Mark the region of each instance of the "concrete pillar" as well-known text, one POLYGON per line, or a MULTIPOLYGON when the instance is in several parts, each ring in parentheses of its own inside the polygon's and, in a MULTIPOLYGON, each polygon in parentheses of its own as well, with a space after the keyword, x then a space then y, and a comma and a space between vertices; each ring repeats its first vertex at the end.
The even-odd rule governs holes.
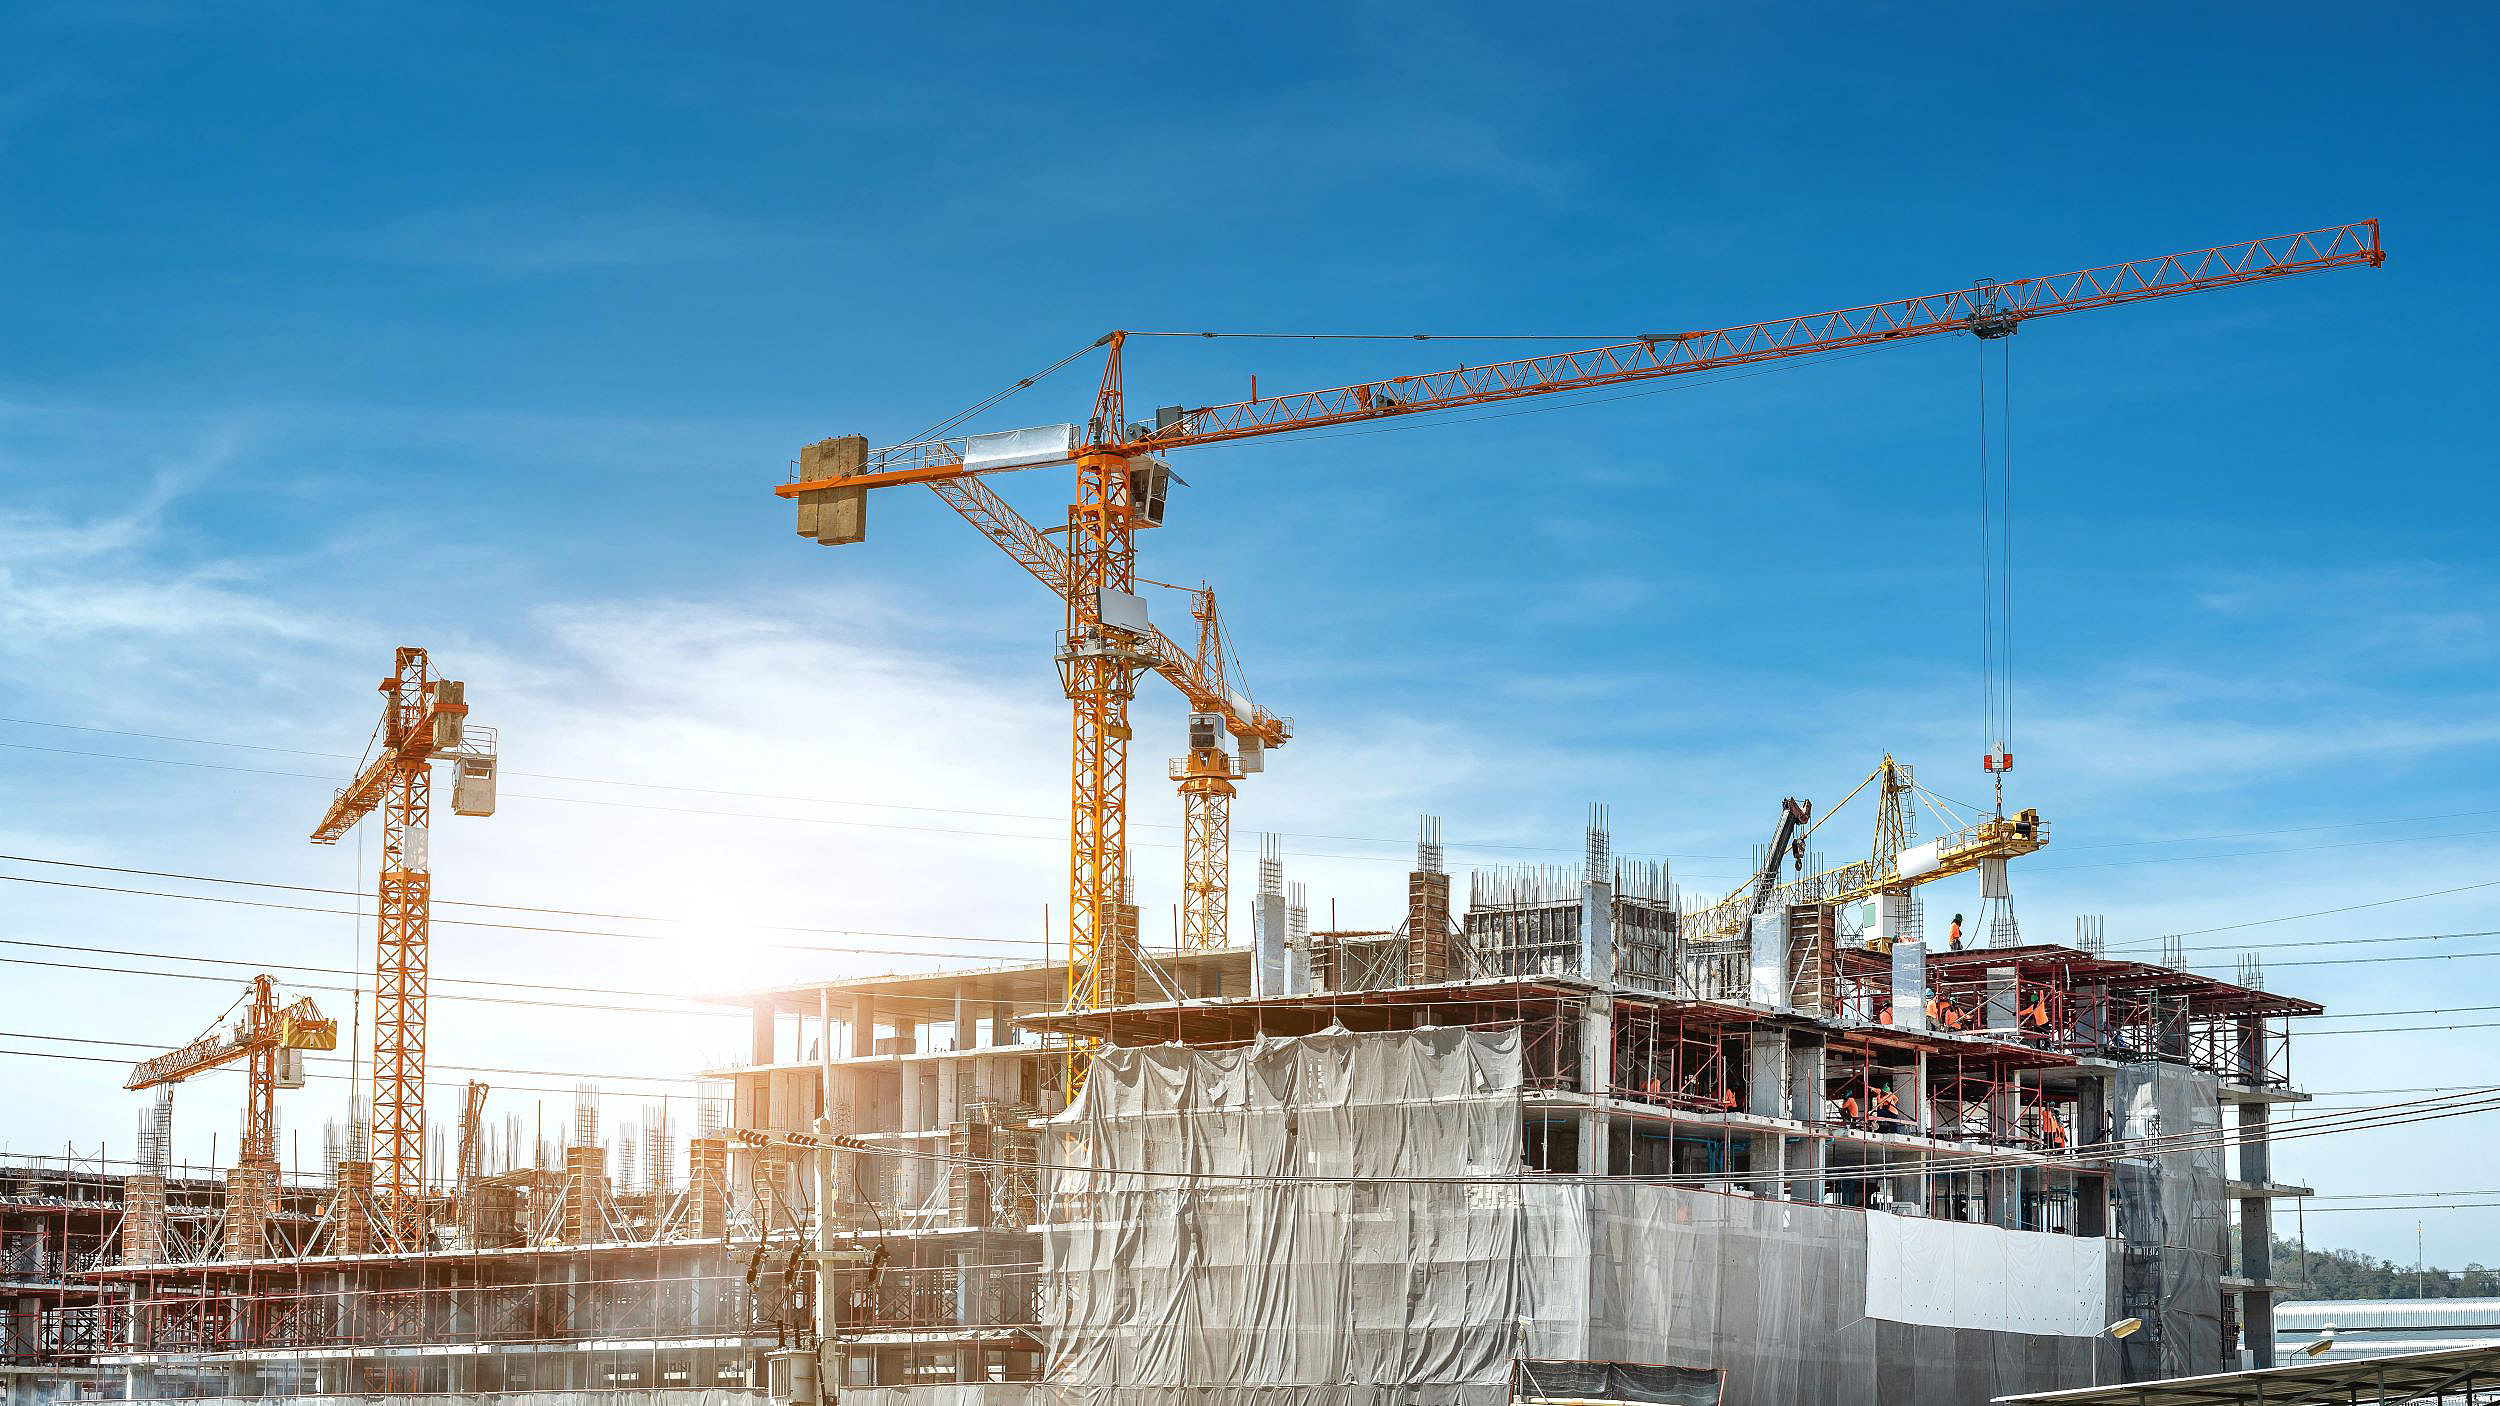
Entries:
POLYGON ((1611 1149, 1611 1121, 1603 1113, 1593 1110, 1583 1110, 1578 1123, 1578 1165, 1583 1175, 1603 1175, 1608 1172, 1611 1149))
POLYGON ((750 1043, 749 1064, 759 1066, 774 1063, 776 1058, 775 1019, 773 1006, 770 1001, 757 1001, 750 1009, 750 1043))
POLYGON ((1612 1092, 1614 1075, 1613 1002, 1610 996, 1599 995, 1591 998, 1582 1010, 1580 1022, 1580 1090, 1592 1096, 1606 1096, 1612 1092))
POLYGON ((339 1164, 333 1201, 332 1252, 340 1254, 361 1254, 371 1251, 372 1241, 369 1217, 373 1167, 369 1161, 344 1161, 339 1164))
MULTIPOLYGON (((1821 1117, 1824 1080, 1824 1048, 1819 1040, 1793 1040, 1789 1049, 1788 1116, 1802 1123, 1814 1123, 1821 1117)), ((1790 1169, 1789 1194, 1793 1199, 1810 1203, 1821 1203, 1825 1186, 1823 1174, 1828 1142, 1817 1135, 1799 1139, 1789 1158, 1790 1169)))
MULTIPOLYGON (((908 1136, 920 1132, 928 1125, 922 1094, 922 1084, 915 1065, 904 1064, 899 1069, 899 1114, 896 1125, 897 1132, 908 1136)), ((921 1190, 920 1181, 924 1166, 917 1158, 895 1158, 891 1171, 896 1209, 900 1213, 916 1207, 921 1190)))
POLYGON ((2240 1135, 2238 1180, 2261 1185, 2272 1180, 2269 1133, 2270 1111, 2264 1103, 2242 1103, 2239 1108, 2240 1135))
POLYGON ((1767 1117, 1785 1117, 1787 1101, 1786 1087, 1788 1048, 1785 1032, 1777 1029, 1763 1030, 1756 1029, 1747 1034, 1746 1112, 1767 1117))
POLYGON ((136 1174, 124 1179, 124 1217, 119 1246, 121 1262, 132 1264, 158 1263, 165 1259, 164 1230, 165 1204, 165 1186, 162 1178, 153 1174, 136 1174))
POLYGON ((1288 922, 1286 898, 1281 894, 1260 893, 1254 901, 1254 993, 1261 998, 1300 994, 1308 988, 1293 983, 1295 965, 1287 949, 1288 922))
POLYGON ((273 1159, 246 1159, 228 1171, 222 1258, 229 1260, 258 1259, 268 1254, 267 1228, 277 1209, 279 1167, 273 1159))
POLYGON ((689 1173, 689 1205, 694 1235, 703 1238, 718 1238, 726 1235, 727 1145, 725 1139, 697 1137, 688 1141, 689 1173))
POLYGON ((877 1011, 874 998, 866 995, 854 995, 852 1002, 850 1020, 850 1055, 855 1058, 864 1058, 875 1054, 875 1030, 877 1011))
POLYGON ((1819 1039, 1797 1039, 1790 1042, 1788 1053, 1788 1105, 1785 1116, 1801 1122, 1815 1122, 1821 1118, 1824 1087, 1824 1048, 1819 1039))
POLYGON ((1615 947, 1611 925, 1613 894, 1611 883, 1602 875, 1590 874, 1582 887, 1580 921, 1580 970, 1585 979, 1602 986, 1613 982, 1615 947))

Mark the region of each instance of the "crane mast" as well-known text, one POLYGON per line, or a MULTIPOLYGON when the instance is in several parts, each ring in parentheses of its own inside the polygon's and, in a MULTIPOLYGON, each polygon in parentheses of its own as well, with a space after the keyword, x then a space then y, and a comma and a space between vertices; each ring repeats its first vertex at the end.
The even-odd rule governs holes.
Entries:
POLYGON ((382 832, 374 969, 372 1124, 377 1219, 400 1244, 415 1244, 423 1190, 430 941, 432 762, 442 758, 456 765, 454 811, 466 815, 491 815, 494 809, 495 739, 490 729, 468 727, 464 684, 433 676, 426 650, 404 646, 396 650, 393 673, 378 685, 384 699, 377 754, 334 800, 310 836, 315 844, 333 844, 368 814, 380 814, 382 832))
MULTIPOLYGON (((1962 289, 1718 329, 1657 334, 1581 350, 1259 397, 1204 406, 1163 405, 1145 422, 1128 421, 1122 372, 1128 332, 1106 333, 1104 379, 1085 421, 1001 433, 934 436, 874 449, 859 435, 810 446, 793 477, 774 491, 798 504, 799 532, 829 546, 862 541, 869 488, 926 484, 1066 602, 1060 673, 1072 713, 1068 1008, 1086 1010, 1128 998, 1121 972, 1104 968, 1118 953, 1125 895, 1128 708, 1139 672, 1163 672, 1199 710, 1220 714, 1235 737, 1280 745, 1291 724, 1242 705, 1220 686, 1220 660, 1192 659, 1134 611, 1137 529, 1160 521, 1159 496, 1149 492, 1142 516, 1137 485, 1157 482, 1171 450, 1680 376, 1940 335, 2009 336, 2028 320, 2314 272, 2384 264, 2378 221, 2368 220, 2039 277, 1980 282, 1962 289), (987 474, 1072 465, 1076 481, 1063 551, 978 481, 987 474)), ((1200 825, 1194 843, 1211 845, 1230 787, 1193 748, 1172 772, 1200 825)), ((1969 865, 2038 847, 2036 813, 1948 845, 1945 860, 1969 865)), ((1201 935, 1219 889, 1184 862, 1184 899, 1195 903, 1201 935)), ((1911 879, 1872 859, 1854 884, 1893 887, 1911 879)), ((1083 1050, 1071 1056, 1071 1091, 1083 1079, 1083 1050)), ((1730 899, 1726 918, 1741 921, 1741 899, 1730 899)))

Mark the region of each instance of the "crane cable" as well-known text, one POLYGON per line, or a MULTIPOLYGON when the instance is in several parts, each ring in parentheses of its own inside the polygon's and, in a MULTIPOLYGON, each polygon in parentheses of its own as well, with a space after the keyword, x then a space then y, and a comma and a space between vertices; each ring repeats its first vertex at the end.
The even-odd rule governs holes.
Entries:
POLYGON ((1978 407, 1979 451, 1978 529, 1980 568, 1983 763, 1994 779, 1996 814, 2003 817, 2003 774, 2011 769, 2013 622, 2013 536, 2011 510, 2011 351, 2014 338, 2009 336, 1979 341, 1978 407), (1992 458, 1987 354, 1991 340, 2002 346, 1997 394, 1996 447, 1992 458))
MULTIPOLYGON (((1977 348, 1980 597, 1983 767, 1992 779, 1994 815, 2000 821, 2005 816, 2004 781, 2012 766, 2013 540, 2011 509, 2011 372, 2012 335, 1979 338, 1977 348), (2001 345, 1993 454, 1990 417, 1989 347, 2001 345)), ((1985 933, 1991 946, 2019 941, 2009 890, 1983 879, 1974 934, 1985 933)))

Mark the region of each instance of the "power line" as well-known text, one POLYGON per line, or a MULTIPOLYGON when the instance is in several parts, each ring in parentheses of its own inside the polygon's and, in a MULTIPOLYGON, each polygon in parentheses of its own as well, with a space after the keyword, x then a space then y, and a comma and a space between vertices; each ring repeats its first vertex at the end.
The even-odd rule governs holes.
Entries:
MULTIPOLYGON (((73 882, 20 875, 0 874, 0 881, 56 888, 330 916, 363 916, 359 911, 274 902, 269 900, 235 898, 73 882)), ((642 942, 670 943, 684 941, 681 935, 436 917, 434 925, 571 936, 600 937, 642 942)), ((764 941, 755 945, 781 950, 848 955, 878 955, 929 958, 961 958, 971 954, 927 950, 764 941)), ((936 939, 1005 943, 1011 939, 936 939)))
MULTIPOLYGON (((86 944, 42 942, 25 939, 0 939, 0 946, 4 946, 217 965, 256 971, 292 971, 357 978, 367 974, 360 970, 295 963, 214 957, 143 949, 120 948, 86 944)), ((711 1004, 724 1004, 670 992, 454 976, 435 971, 429 973, 429 982, 530 990, 681 1000, 711 1004)))
MULTIPOLYGON (((52 1051, 24 1050, 0 1048, 0 1056, 110 1065, 127 1069, 130 1061, 102 1055, 86 1055, 52 1051)), ((492 1086, 496 1091, 514 1093, 523 1092, 575 1096, 580 1091, 575 1087, 499 1084, 492 1086)), ((306 1077, 330 1081, 351 1082, 351 1075, 313 1072, 306 1077)), ((462 1081, 428 1080, 429 1088, 456 1089, 466 1087, 462 1081)), ((664 1095, 699 1100, 706 1096, 699 1094, 664 1095)), ((727 1101, 715 1098, 709 1101, 727 1101)))
MULTIPOLYGON (((60 868, 286 892, 364 899, 369 896, 365 891, 159 870, 1 853, 0 860, 60 868)), ((438 897, 432 900, 435 906, 451 906, 542 915, 713 928, 719 926, 706 920, 438 897)), ((928 941, 977 943, 989 945, 1031 946, 1034 940, 960 935, 755 923, 733 925, 752 930, 847 936, 891 937, 928 941)), ((878 951, 882 949, 801 949, 839 951, 878 951)), ((949 954, 889 953, 893 955, 953 955, 949 954)))
MULTIPOLYGON (((48 950, 216 965, 254 970, 294 971, 361 978, 368 974, 365 970, 295 963, 202 956, 151 949, 118 948, 90 944, 43 942, 26 939, 0 939, 0 945, 48 950)), ((680 1000, 705 1005, 744 1005, 744 1000, 681 995, 672 992, 455 976, 435 971, 429 975, 433 982, 521 989, 680 1000)), ((1059 1010, 1059 1002, 995 999, 982 1001, 981 1005, 1017 1009, 1059 1010)), ((911 1002, 953 1009, 953 998, 912 996, 907 994, 879 994, 878 1002, 911 1002)), ((322 986, 324 990, 345 990, 350 988, 322 986)))
MULTIPOLYGON (((2500 878, 2454 887, 2296 914, 2254 920, 2169 934, 2174 937, 2197 936, 2344 913, 2495 887, 2500 887, 2500 878)), ((2155 945, 2159 939, 2114 945, 2121 948, 2155 945)))
MULTIPOLYGON (((718 1083, 690 1075, 654 1075, 593 1071, 499 1067, 437 1062, 433 1067, 444 1070, 458 1070, 471 1073, 487 1073, 651 1083, 686 1084, 718 1083)), ((0 1030, 0 1038, 77 1044, 162 1052, 179 1048, 184 1041, 152 1043, 105 1038, 48 1034, 28 1031, 0 1030)), ((308 1063, 337 1064, 346 1062, 334 1056, 307 1054, 308 1063)), ((569 1089, 550 1091, 576 1092, 569 1089)))
MULTIPOLYGON (((749 799, 1061 824, 1064 816, 687 785, 507 769, 503 775, 569 783, 749 799)), ((1059 835, 908 825, 844 818, 763 814, 506 791, 507 798, 735 819, 1056 842, 1059 835)), ((2060 846, 2060 852, 2207 842, 2500 814, 2498 808, 2403 817, 2390 817, 2269 830, 2060 846)), ((2155 863, 2197 862, 2307 852, 2325 849, 2483 837, 2500 831, 2481 831, 2209 855, 2169 856, 2097 863, 2037 865, 2028 872, 2043 873, 2155 863)), ((256 750, 346 760, 347 754, 25 719, 0 717, 2 723, 202 746, 256 750)), ((0 747, 62 755, 312 780, 336 785, 332 775, 2 742, 0 747)), ((1579 847, 1456 839, 1445 842, 1447 849, 1531 853, 1577 853, 1579 847)), ((1291 838, 1404 848, 1408 838, 1286 831, 1291 838)), ((1296 850, 1289 857, 1370 862, 1403 862, 1403 856, 1296 850)), ((1677 854, 1625 850, 1626 856, 1686 862, 1739 861, 1741 855, 1677 854)), ((1179 830, 1177 825, 1139 819, 1131 829, 1179 830)), ((1695 878, 1731 878, 1736 876, 1694 873, 1695 878)), ((1151 848, 1178 848, 1173 844, 1155 843, 1151 848)))
MULTIPOLYGON (((738 1010, 698 1010, 581 1002, 566 1002, 454 992, 435 993, 441 1000, 526 1007, 540 1009, 679 1016, 702 1019, 722 1019, 742 1015, 738 1010)), ((143 976, 232 985, 229 977, 205 973, 158 971, 132 967, 108 966, 0 956, 0 964, 129 976, 143 976)), ((321 983, 291 982, 297 988, 345 993, 354 988, 321 983)))

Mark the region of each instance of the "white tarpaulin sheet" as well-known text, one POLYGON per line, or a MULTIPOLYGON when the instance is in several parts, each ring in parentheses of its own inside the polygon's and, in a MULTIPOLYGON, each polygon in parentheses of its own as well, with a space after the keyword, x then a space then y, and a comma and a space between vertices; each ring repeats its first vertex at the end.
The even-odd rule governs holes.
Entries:
POLYGON ((2107 1242, 2102 1239, 2009 1230, 1990 1226, 1880 1214, 1867 1216, 1866 1316, 1915 1325, 2090 1337, 2111 1321, 2107 1309, 2107 1242))
POLYGON ((1068 1403, 1227 1406, 1471 1406, 1508 1400, 1519 1290, 1521 1134, 1522 1060, 1517 1032, 1444 1029, 1357 1035, 1331 1033, 1213 1052, 1172 1046, 1108 1049, 1097 1057, 1079 1103, 1056 1123, 1044 1240, 1050 1377, 1068 1403))

